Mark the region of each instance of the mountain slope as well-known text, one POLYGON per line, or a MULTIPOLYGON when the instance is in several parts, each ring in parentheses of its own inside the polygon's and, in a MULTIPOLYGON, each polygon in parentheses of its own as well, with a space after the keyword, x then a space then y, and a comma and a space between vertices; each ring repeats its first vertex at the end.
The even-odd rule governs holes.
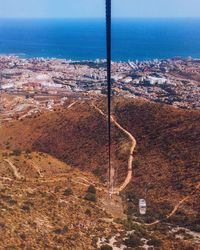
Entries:
POLYGON ((23 249, 23 248, 36 249, 96 249, 97 239, 103 237, 107 237, 115 234, 121 226, 112 224, 109 220, 110 216, 105 212, 101 202, 105 194, 105 192, 98 188, 102 186, 97 179, 92 174, 73 169, 64 163, 46 154, 34 152, 33 153, 5 151, 0 151, 0 210, 1 214, 0 223, 1 232, 0 239, 0 249, 23 249), (93 183, 97 188, 97 201, 96 203, 88 201, 84 198, 87 192, 88 186, 93 183), (21 178, 16 178, 16 172, 21 178))
MULTIPOLYGON (((134 204, 127 204, 127 210, 131 205, 134 213, 138 213, 136 210, 138 199, 146 197, 148 202, 149 216, 144 220, 152 221, 158 218, 163 218, 173 210, 174 206, 186 196, 193 193, 199 181, 200 143, 200 111, 193 111, 179 110, 168 106, 130 99, 116 98, 113 102, 113 114, 117 122, 133 135, 137 142, 137 147, 134 153, 133 172, 133 177, 131 182, 125 191, 126 196, 130 196, 134 204)), ((107 122, 105 118, 93 107, 91 101, 78 102, 69 109, 67 105, 63 108, 61 107, 52 112, 45 112, 38 116, 7 124, 0 129, 0 145, 2 149, 9 148, 13 150, 17 148, 24 150, 28 149, 48 153, 72 166, 77 167, 82 170, 88 170, 101 177, 105 184, 107 177, 108 160, 107 145, 107 136, 106 132, 107 122)), ((113 159, 113 165, 115 169, 115 185, 117 186, 123 182, 127 174, 127 161, 129 156, 130 142, 128 137, 121 131, 117 127, 113 125, 112 129, 113 137, 113 145, 112 149, 113 159)), ((198 200, 198 192, 191 195, 191 199, 184 203, 179 211, 182 215, 177 217, 173 217, 175 222, 184 221, 187 216, 189 218, 184 225, 192 227, 197 221, 199 205, 198 200)), ((105 106, 106 102, 98 100, 94 103, 105 112, 105 106)))

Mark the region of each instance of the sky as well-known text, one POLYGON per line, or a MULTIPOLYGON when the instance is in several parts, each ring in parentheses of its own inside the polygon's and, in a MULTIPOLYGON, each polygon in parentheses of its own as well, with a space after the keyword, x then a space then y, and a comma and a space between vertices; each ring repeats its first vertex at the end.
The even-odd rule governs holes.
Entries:
MULTIPOLYGON (((0 18, 96 18, 103 17, 105 9, 104 5, 106 0, 0 0, 0 18)), ((125 17, 171 17, 200 17, 200 0, 112 0, 113 10, 113 16, 122 18, 125 17)))

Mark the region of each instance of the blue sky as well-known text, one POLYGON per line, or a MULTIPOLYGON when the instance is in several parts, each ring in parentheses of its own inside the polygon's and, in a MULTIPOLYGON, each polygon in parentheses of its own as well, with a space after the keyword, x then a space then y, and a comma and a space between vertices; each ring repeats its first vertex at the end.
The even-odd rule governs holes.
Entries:
MULTIPOLYGON (((104 17, 104 4, 105 0, 0 0, 0 18, 9 17, 14 18, 19 17, 26 18, 24 17, 35 18, 73 18, 83 17, 87 18, 92 17, 104 17)), ((113 4, 113 16, 116 17, 187 17, 185 16, 195 17, 200 16, 200 0, 112 0, 113 4)))

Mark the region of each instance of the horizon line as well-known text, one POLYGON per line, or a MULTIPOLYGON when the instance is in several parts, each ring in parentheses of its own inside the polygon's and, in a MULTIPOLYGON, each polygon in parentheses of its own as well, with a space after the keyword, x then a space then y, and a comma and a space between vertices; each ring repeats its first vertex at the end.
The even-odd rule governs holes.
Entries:
MULTIPOLYGON (((114 16, 111 18, 116 19, 179 19, 188 18, 193 19, 200 18, 200 16, 147 16, 141 17, 143 16, 127 17, 120 17, 114 16)), ((0 17, 0 20, 5 19, 49 19, 53 20, 64 19, 102 19, 106 18, 102 16, 100 17, 0 17)))

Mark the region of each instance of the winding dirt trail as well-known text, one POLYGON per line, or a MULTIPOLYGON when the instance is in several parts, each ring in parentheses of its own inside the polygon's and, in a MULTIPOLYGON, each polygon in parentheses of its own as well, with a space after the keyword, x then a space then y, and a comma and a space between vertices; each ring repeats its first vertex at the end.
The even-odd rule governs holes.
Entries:
MULTIPOLYGON (((117 122, 113 116, 111 116, 111 120, 115 125, 117 127, 128 136, 131 142, 131 146, 130 151, 128 162, 128 171, 127 176, 125 180, 120 187, 116 188, 115 187, 113 191, 112 190, 112 194, 118 194, 125 189, 130 182, 132 178, 133 162, 133 154, 135 150, 137 144, 136 140, 133 135, 124 128, 117 122)), ((92 105, 102 116, 107 117, 107 115, 99 108, 93 103, 92 104, 92 105)), ((114 178, 114 176, 111 177, 114 178)), ((113 180, 112 180, 113 182, 115 181, 113 180)))
POLYGON ((146 224, 143 225, 147 226, 152 226, 160 223, 165 220, 170 218, 174 215, 175 215, 178 210, 183 204, 184 203, 189 200, 192 196, 193 195, 200 189, 200 183, 198 183, 195 189, 192 193, 185 197, 181 200, 178 203, 171 212, 170 214, 165 217, 166 218, 162 220, 158 220, 152 223, 146 224))
POLYGON ((14 164, 10 161, 7 159, 3 160, 7 163, 8 163, 12 170, 14 175, 17 180, 21 180, 25 177, 21 176, 21 175, 18 171, 14 164))
MULTIPOLYGON (((126 187, 130 182, 132 178, 132 176, 133 154, 136 147, 137 143, 133 135, 125 129, 115 120, 113 116, 111 116, 111 121, 122 131, 128 136, 131 142, 130 155, 128 161, 128 173, 126 178, 122 185, 119 187, 114 189, 112 194, 117 194, 125 189, 126 187)), ((179 208, 195 194, 200 188, 200 181, 196 186, 194 191, 192 193, 185 197, 176 204, 171 212, 162 220, 156 220, 155 222, 149 223, 147 224, 146 222, 145 224, 136 222, 134 223, 147 226, 152 226, 160 223, 167 219, 171 218, 174 214, 175 215, 179 208)), ((107 115, 99 108, 93 103, 92 105, 102 116, 107 117, 107 115)))

